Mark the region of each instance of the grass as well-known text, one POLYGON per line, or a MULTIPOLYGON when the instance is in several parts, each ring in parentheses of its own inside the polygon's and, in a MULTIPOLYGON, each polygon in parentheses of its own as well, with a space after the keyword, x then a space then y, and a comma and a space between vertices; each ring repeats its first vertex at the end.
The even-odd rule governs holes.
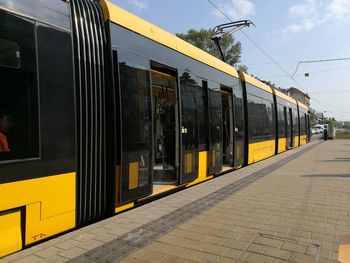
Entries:
POLYGON ((350 131, 345 131, 347 132, 342 132, 336 133, 336 139, 350 139, 350 131))

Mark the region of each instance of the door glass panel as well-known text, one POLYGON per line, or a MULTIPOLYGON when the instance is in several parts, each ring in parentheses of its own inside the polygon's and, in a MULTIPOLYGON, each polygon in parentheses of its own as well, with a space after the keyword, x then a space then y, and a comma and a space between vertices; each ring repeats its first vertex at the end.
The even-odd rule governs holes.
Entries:
POLYGON ((191 181, 198 177, 198 111, 197 107, 198 85, 197 79, 189 74, 188 72, 184 72, 180 77, 181 103, 181 114, 182 118, 181 123, 182 147, 182 158, 183 162, 182 174, 180 178, 180 183, 190 182, 191 181))
POLYGON ((202 86, 198 85, 198 95, 197 99, 198 107, 199 129, 199 151, 208 151, 208 138, 209 134, 208 127, 209 127, 208 120, 208 86, 207 81, 203 80, 201 81, 202 86))
POLYGON ((148 194, 151 192, 152 160, 152 125, 150 71, 149 60, 137 55, 123 51, 118 51, 119 63, 119 69, 121 108, 122 144, 121 183, 121 202, 133 200, 148 194))
POLYGON ((293 115, 292 110, 293 109, 289 108, 289 113, 288 117, 289 115, 290 130, 291 138, 290 143, 290 147, 293 147, 294 145, 294 126, 293 115))
POLYGON ((209 174, 212 174, 221 171, 222 167, 222 160, 221 156, 222 152, 222 116, 220 87, 219 84, 212 82, 208 82, 208 94, 209 102, 208 106, 209 112, 209 145, 208 164, 209 174))
POLYGON ((236 167, 244 164, 244 157, 245 151, 244 153, 245 138, 244 109, 243 90, 241 86, 238 81, 237 79, 237 85, 233 86, 233 91, 234 121, 234 166, 236 167))
MULTIPOLYGON (((278 124, 278 139, 286 138, 287 136, 287 131, 286 129, 287 125, 286 114, 285 115, 286 109, 287 108, 280 104, 277 104, 277 108, 278 124)), ((277 142, 280 143, 280 141, 277 142)))
POLYGON ((287 149, 290 148, 291 144, 291 128, 292 130, 291 123, 289 114, 289 110, 288 112, 287 107, 284 107, 284 114, 286 121, 286 129, 287 145, 287 149))
POLYGON ((233 122, 232 124, 233 120, 232 93, 232 89, 231 91, 228 87, 221 86, 222 121, 222 133, 223 131, 222 140, 223 138, 222 145, 222 153, 223 165, 227 165, 229 166, 233 165, 233 122))
POLYGON ((300 131, 299 128, 299 123, 298 112, 297 108, 294 108, 293 111, 293 116, 294 120, 293 118, 294 130, 294 136, 299 136, 300 131))
POLYGON ((305 133, 305 117, 303 113, 300 113, 300 135, 304 135, 305 133))

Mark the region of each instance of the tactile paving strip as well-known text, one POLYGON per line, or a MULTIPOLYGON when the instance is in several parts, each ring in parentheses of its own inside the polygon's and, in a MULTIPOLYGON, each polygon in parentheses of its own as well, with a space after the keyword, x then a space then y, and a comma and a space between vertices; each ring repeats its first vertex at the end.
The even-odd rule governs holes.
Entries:
POLYGON ((156 240, 161 236, 173 230, 174 228, 213 206, 223 200, 253 183, 293 160, 304 154, 319 145, 320 142, 318 142, 271 165, 230 184, 192 203, 154 220, 123 235, 118 238, 96 248, 78 257, 71 260, 70 262, 88 262, 99 262, 104 263, 117 262, 137 250, 156 240))

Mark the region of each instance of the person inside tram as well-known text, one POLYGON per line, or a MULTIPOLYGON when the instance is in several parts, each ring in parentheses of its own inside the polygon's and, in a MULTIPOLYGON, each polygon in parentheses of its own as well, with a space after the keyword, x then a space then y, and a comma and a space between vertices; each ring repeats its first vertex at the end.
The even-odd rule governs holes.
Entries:
POLYGON ((8 141, 7 137, 9 132, 11 131, 13 124, 13 119, 11 115, 5 113, 1 113, 0 116, 0 152, 10 152, 9 144, 8 141))

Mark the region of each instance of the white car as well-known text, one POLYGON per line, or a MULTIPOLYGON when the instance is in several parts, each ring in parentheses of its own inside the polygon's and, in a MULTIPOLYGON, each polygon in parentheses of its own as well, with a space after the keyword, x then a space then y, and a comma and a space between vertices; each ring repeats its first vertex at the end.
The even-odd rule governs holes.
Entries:
POLYGON ((314 129, 316 134, 322 134, 324 131, 324 126, 320 124, 316 125, 315 125, 310 129, 314 129))

